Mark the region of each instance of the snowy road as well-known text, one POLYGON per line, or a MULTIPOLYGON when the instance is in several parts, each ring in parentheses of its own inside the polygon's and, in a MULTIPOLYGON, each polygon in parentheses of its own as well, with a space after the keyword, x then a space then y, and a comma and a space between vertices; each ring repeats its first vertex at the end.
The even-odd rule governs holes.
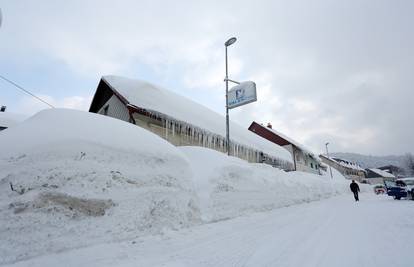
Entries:
POLYGON ((331 266, 388 266, 411 266, 413 261, 412 254, 414 250, 414 201, 395 201, 385 196, 376 196, 372 194, 363 194, 359 203, 354 202, 351 195, 341 196, 321 201, 284 208, 269 212, 261 213, 226 221, 204 225, 176 232, 172 231, 159 236, 155 236, 61 252, 58 254, 46 255, 23 262, 16 263, 12 266, 183 266, 331 266))

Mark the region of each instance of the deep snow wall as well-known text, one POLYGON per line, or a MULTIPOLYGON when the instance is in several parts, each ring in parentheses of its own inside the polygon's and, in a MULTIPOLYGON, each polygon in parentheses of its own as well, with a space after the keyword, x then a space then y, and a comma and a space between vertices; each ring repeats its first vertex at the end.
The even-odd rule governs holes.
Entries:
POLYGON ((327 198, 337 194, 342 194, 349 191, 348 181, 338 172, 334 172, 334 180, 326 175, 321 176, 302 172, 288 172, 263 164, 252 164, 234 157, 229 157, 224 154, 209 149, 196 147, 179 147, 191 159, 190 163, 194 173, 193 177, 196 191, 199 198, 200 207, 203 221, 208 222, 226 219, 246 214, 274 209, 280 207, 327 198))
POLYGON ((298 172, 287 173, 264 164, 253 164, 209 149, 198 147, 175 147, 156 135, 139 127, 122 121, 96 114, 71 110, 54 109, 41 112, 29 119, 0 133, 0 264, 13 262, 44 254, 106 242, 114 242, 162 232, 220 220, 328 197, 336 194, 348 192, 348 181, 334 170, 334 178, 298 172))
POLYGON ((186 158, 172 145, 155 135, 131 124, 99 115, 84 112, 67 110, 48 110, 42 112, 25 122, 0 133, 0 236, 0 264, 39 255, 92 244, 132 238, 148 234, 158 233, 164 229, 177 229, 200 223, 197 200, 192 184, 192 175, 186 158))

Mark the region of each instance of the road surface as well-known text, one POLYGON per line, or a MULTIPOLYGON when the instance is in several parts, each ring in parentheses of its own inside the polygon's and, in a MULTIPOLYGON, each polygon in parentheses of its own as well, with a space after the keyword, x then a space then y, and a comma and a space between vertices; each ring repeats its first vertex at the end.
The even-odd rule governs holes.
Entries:
POLYGON ((388 197, 365 193, 361 195, 361 202, 354 202, 352 195, 346 195, 324 200, 278 209, 271 212, 265 212, 177 231, 169 231, 161 235, 134 239, 117 243, 104 244, 46 255, 14 264, 13 266, 172 266, 308 266, 316 267, 351 266, 377 267, 382 266, 412 266, 414 246, 414 201, 394 200, 388 197))

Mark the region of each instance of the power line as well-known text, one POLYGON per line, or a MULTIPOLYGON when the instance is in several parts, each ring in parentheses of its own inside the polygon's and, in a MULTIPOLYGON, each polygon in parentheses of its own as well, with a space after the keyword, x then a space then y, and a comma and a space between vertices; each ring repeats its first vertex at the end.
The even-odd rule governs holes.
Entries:
POLYGON ((1 78, 7 82, 11 84, 17 88, 21 90, 27 94, 46 104, 52 108, 56 108, 55 107, 39 97, 35 95, 29 91, 25 89, 21 86, 14 82, 8 79, 1 75, 0 74, 0 78, 1 78))

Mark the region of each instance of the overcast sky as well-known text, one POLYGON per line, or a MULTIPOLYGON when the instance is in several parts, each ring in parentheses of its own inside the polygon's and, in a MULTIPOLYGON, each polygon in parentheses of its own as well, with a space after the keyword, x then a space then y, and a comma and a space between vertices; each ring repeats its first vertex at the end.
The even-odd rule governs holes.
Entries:
MULTIPOLYGON (((258 102, 230 111, 230 118, 247 128, 253 120, 262 123, 272 122, 274 128, 319 153, 324 151, 324 143, 330 141, 330 151, 352 152, 375 155, 401 154, 414 151, 414 29, 414 1, 393 0, 351 1, 211 1, 117 1, 53 0, 25 1, 8 0, 0 2, 3 18, 0 30, 0 73, 58 106, 87 110, 101 75, 114 74, 146 80, 174 91, 223 114, 225 110, 224 57, 224 41, 235 35, 239 40, 229 48, 229 76, 236 80, 254 80, 257 84, 258 102)), ((0 80, 0 105, 7 105, 10 112, 32 114, 47 107, 0 80)))

